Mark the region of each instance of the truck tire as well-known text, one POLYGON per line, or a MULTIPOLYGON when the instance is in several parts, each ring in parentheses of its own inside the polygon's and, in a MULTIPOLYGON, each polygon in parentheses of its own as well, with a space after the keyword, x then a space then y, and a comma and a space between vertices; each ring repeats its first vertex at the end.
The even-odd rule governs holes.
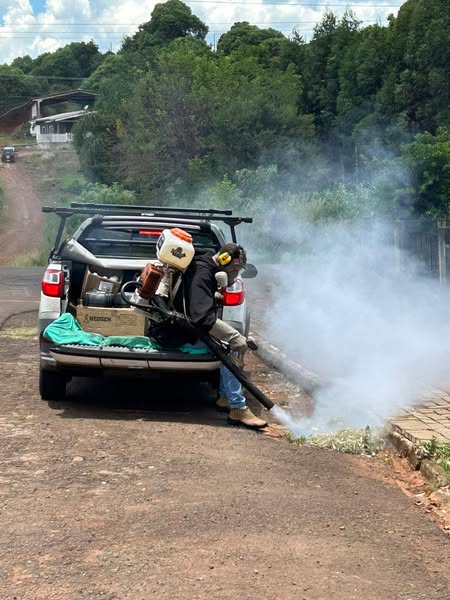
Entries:
POLYGON ((61 401, 65 399, 66 391, 66 385, 67 381, 65 377, 59 373, 42 369, 40 371, 39 385, 40 395, 42 400, 51 401, 61 401))
POLYGON ((218 398, 219 396, 220 382, 220 371, 219 369, 213 373, 210 377, 209 382, 214 398, 218 398))

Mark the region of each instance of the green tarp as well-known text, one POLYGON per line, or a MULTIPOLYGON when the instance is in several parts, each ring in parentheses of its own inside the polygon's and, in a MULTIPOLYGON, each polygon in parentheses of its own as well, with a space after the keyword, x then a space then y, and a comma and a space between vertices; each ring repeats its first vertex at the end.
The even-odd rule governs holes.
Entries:
MULTIPOLYGON (((68 344, 78 344, 95 347, 106 347, 115 346, 133 349, 143 349, 159 351, 160 347, 148 337, 140 336, 110 336, 106 337, 99 334, 84 331, 74 316, 69 313, 64 313, 44 330, 43 334, 44 338, 60 346, 68 344)), ((208 354, 208 349, 200 344, 193 345, 186 344, 177 349, 181 352, 192 354, 208 354)))

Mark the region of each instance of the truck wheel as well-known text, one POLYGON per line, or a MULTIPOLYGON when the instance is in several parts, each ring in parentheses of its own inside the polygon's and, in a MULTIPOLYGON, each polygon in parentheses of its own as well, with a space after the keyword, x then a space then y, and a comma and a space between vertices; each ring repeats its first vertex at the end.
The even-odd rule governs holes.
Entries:
POLYGON ((65 399, 66 391, 66 378, 59 373, 42 369, 40 370, 39 389, 42 400, 51 401, 60 401, 65 399))
POLYGON ((218 398, 219 394, 220 384, 220 371, 219 369, 213 373, 210 377, 208 382, 211 388, 214 398, 218 398))

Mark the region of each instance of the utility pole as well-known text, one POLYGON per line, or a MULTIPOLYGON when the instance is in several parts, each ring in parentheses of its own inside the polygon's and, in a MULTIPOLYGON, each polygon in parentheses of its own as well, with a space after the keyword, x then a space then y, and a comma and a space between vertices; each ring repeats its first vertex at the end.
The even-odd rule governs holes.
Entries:
POLYGON ((438 252, 439 274, 439 278, 441 285, 446 284, 447 278, 446 250, 446 222, 438 222, 438 252))

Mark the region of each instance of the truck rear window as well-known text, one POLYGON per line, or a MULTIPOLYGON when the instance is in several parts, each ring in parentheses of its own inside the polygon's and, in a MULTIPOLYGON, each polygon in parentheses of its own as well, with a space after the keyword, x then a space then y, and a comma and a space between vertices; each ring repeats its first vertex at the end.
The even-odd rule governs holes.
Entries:
MULTIPOLYGON (((138 229, 132 228, 117 228, 91 227, 85 230, 78 240, 86 248, 97 257, 112 258, 130 258, 151 259, 156 258, 156 243, 162 230, 161 228, 155 228, 150 225, 144 225, 138 229)), ((213 232, 188 230, 192 236, 195 249, 200 253, 208 251, 217 251, 219 244, 213 232)))

